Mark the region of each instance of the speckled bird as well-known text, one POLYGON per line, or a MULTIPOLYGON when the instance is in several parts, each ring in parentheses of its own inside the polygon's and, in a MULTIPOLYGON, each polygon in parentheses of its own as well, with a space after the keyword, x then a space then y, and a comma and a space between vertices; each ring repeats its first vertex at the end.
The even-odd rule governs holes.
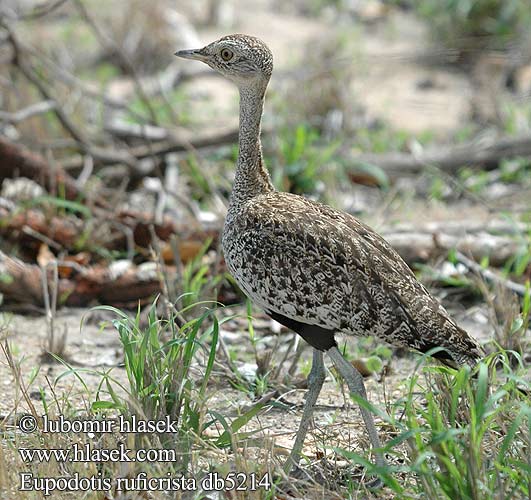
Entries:
MULTIPOLYGON (((286 463, 286 471, 297 465, 316 401, 325 379, 323 353, 327 352, 352 392, 366 398, 362 375, 340 355, 334 335, 374 336, 391 344, 424 352, 436 347, 443 348, 433 355, 451 366, 474 365, 484 354, 476 341, 463 330, 419 281, 394 249, 376 232, 352 215, 298 195, 276 191, 264 163, 260 139, 260 127, 265 94, 273 69, 273 55, 263 41, 251 36, 234 33, 199 49, 178 51, 176 56, 202 61, 238 85, 240 96, 239 152, 233 189, 222 236, 222 246, 229 271, 243 291, 270 316, 302 336, 313 348, 313 363, 308 382, 309 388, 301 422, 290 457, 286 463)), ((379 450, 381 446, 371 413, 360 407, 378 465, 386 464, 379 450)))

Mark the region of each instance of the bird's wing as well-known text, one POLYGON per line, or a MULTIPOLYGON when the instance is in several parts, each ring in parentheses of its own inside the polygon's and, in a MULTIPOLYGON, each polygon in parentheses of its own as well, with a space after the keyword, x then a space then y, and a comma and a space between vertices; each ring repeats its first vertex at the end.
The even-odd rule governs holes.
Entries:
POLYGON ((253 247, 252 256, 242 252, 238 267, 248 274, 241 281, 246 292, 263 307, 297 320, 351 334, 374 334, 387 341, 424 351, 436 346, 466 351, 477 348, 477 344, 455 322, 415 277, 412 271, 391 246, 368 226, 350 215, 327 206, 292 194, 275 192, 256 197, 248 203, 242 213, 237 232, 242 248, 253 247))

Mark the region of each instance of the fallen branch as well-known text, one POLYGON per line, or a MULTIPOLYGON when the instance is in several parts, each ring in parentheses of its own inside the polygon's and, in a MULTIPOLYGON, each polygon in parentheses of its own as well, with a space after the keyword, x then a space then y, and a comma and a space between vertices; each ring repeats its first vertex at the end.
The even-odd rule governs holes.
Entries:
MULTIPOLYGON (((60 305, 79 307, 88 305, 97 302, 123 307, 130 306, 140 303, 147 303, 155 294, 160 292, 160 282, 156 268, 152 262, 137 266, 129 262, 117 261, 108 267, 100 266, 85 268, 77 265, 70 279, 59 279, 58 286, 58 296, 62 300, 60 305)), ((0 251, 0 292, 3 296, 3 303, 8 307, 13 304, 44 307, 44 299, 42 285, 42 277, 43 269, 39 266, 25 263, 18 259, 13 258, 0 251)), ((57 261, 59 266, 67 266, 68 262, 57 261)), ((170 274, 175 272, 175 268, 166 268, 170 274)))
MULTIPOLYGON (((165 217, 157 224, 151 214, 123 210, 114 214, 102 209, 93 209, 97 223, 83 220, 71 215, 47 216, 40 210, 33 208, 13 210, 0 205, 0 218, 5 222, 0 228, 0 235, 18 244, 32 255, 36 253, 41 242, 47 243, 50 247, 68 251, 79 250, 79 241, 88 238, 91 244, 114 250, 131 250, 134 246, 147 249, 152 243, 151 227, 152 225, 159 240, 169 242, 172 235, 179 234, 178 247, 183 263, 193 258, 208 239, 212 239, 214 247, 219 239, 221 228, 203 229, 201 227, 191 228, 189 224, 177 224, 169 217, 165 217)), ((429 262, 441 257, 451 250, 456 249, 479 260, 488 255, 490 264, 494 266, 501 266, 522 249, 523 241, 508 236, 491 234, 472 223, 470 229, 453 227, 446 228, 441 224, 431 223, 414 231, 406 226, 381 230, 382 234, 409 265, 429 262)), ((163 257, 168 262, 173 259, 169 252, 163 257)), ((492 223, 489 227, 494 229, 505 227, 492 223)))
POLYGON ((4 137, 0 135, 0 182, 5 178, 22 177, 26 177, 35 181, 42 185, 48 192, 52 193, 56 192, 58 186, 64 186, 64 196, 69 200, 79 199, 81 193, 72 177, 59 168, 51 168, 44 158, 9 141, 4 137))
MULTIPOLYGON (((123 210, 116 213, 97 208, 92 209, 95 217, 86 220, 70 215, 46 215, 41 210, 34 208, 21 209, 5 203, 0 203, 0 235, 7 240, 18 244, 27 258, 35 258, 42 242, 57 251, 76 252, 84 249, 88 251, 96 246, 110 250, 128 251, 133 256, 135 247, 147 250, 153 243, 151 227, 159 240, 168 243, 173 235, 179 235, 177 249, 182 262, 186 263, 194 258, 210 238, 216 246, 219 236, 219 231, 194 228, 188 224, 179 226, 169 217, 165 217, 157 224, 151 214, 123 210), (79 247, 82 241, 87 241, 87 246, 79 247)), ((165 247, 163 257, 166 262, 173 262, 174 258, 171 251, 165 247)))
POLYGON ((114 121, 104 126, 105 131, 116 137, 123 139, 140 139, 152 141, 159 141, 172 139, 177 140, 176 135, 172 130, 168 128, 145 124, 131 123, 121 120, 114 120, 114 121))
POLYGON ((19 259, 11 258, 0 250, 0 293, 3 297, 4 302, 19 304, 38 305, 43 306, 43 292, 41 282, 41 270, 39 266, 26 264, 19 259))
MULTIPOLYGON (((132 158, 141 159, 165 155, 169 153, 187 151, 209 147, 235 143, 238 138, 238 129, 234 129, 213 134, 206 134, 195 139, 175 138, 171 140, 133 147, 128 149, 126 153, 132 158)), ((60 164, 65 170, 75 172, 81 170, 83 166, 83 158, 80 154, 64 161, 60 164)), ((101 164, 110 164, 119 163, 119 158, 107 157, 101 153, 98 158, 101 164)), ((146 175, 147 171, 142 171, 143 175, 146 175)), ((152 130, 162 130, 159 128, 152 130)), ((130 133, 134 129, 129 129, 130 133)))
POLYGON ((474 259, 480 260, 487 255, 492 266, 500 266, 504 264, 521 249, 522 244, 514 239, 503 236, 497 236, 483 232, 474 234, 458 235, 438 232, 389 232, 384 230, 381 235, 391 244, 409 265, 416 263, 424 263, 435 260, 453 249, 472 255, 474 259))
MULTIPOLYGON (((124 307, 133 306, 139 302, 146 303, 157 293, 161 292, 161 284, 155 263, 149 262, 137 266, 128 261, 117 261, 108 266, 98 265, 91 267, 84 265, 86 256, 77 258, 74 256, 71 260, 57 260, 59 269, 58 296, 62 298, 61 305, 81 307, 97 302, 124 307)), ((8 307, 15 305, 43 307, 44 302, 42 280, 43 267, 25 263, 18 259, 10 257, 0 251, 0 292, 3 296, 3 301, 8 307)), ((458 260, 471 270, 480 274, 488 281, 495 282, 522 296, 527 292, 523 285, 510 281, 494 271, 484 268, 458 251, 456 255, 458 260)), ((176 266, 165 266, 168 281, 176 276, 176 266)))
POLYGON ((47 217, 40 211, 36 209, 28 209, 24 210, 16 209, 10 211, 4 207, 0 207, 0 218, 3 222, 0 226, 0 235, 9 241, 18 243, 25 253, 35 255, 38 250, 39 245, 43 242, 57 250, 72 249, 83 233, 83 221, 73 216, 55 216, 47 217))
POLYGON ((449 173, 456 173, 458 169, 464 166, 471 166, 487 168, 496 168, 500 161, 506 158, 521 156, 527 157, 531 156, 531 137, 527 135, 522 137, 505 137, 494 140, 476 141, 461 145, 413 154, 402 153, 366 154, 355 155, 350 158, 354 166, 358 164, 370 164, 378 166, 390 174, 414 174, 424 170, 428 166, 434 166, 449 173))
MULTIPOLYGON (((19 41, 12 28, 0 19, 0 24, 7 32, 9 41, 13 49, 13 55, 12 60, 13 64, 37 90, 44 100, 54 102, 55 104, 52 109, 57 119, 62 126, 77 143, 81 150, 95 159, 103 163, 124 163, 133 170, 137 171, 139 167, 134 157, 129 154, 126 149, 116 150, 108 148, 103 148, 93 145, 88 137, 82 129, 77 126, 66 111, 60 106, 58 101, 54 99, 50 90, 43 80, 42 76, 38 72, 30 63, 26 61, 26 52, 23 45, 19 41)), ((82 8, 82 4, 75 2, 82 8)), ((81 168, 85 162, 83 158, 81 168)))
POLYGON ((498 219, 489 217, 488 219, 466 219, 438 221, 432 221, 421 223, 411 223, 407 222, 394 225, 390 228, 384 230, 388 233, 412 233, 416 232, 441 233, 459 235, 463 237, 468 234, 487 233, 497 235, 510 235, 528 234, 531 230, 531 224, 519 221, 498 219))

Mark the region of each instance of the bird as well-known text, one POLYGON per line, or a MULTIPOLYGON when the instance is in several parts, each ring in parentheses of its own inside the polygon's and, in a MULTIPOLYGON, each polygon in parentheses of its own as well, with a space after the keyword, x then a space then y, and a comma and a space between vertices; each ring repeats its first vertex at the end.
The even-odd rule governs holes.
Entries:
MULTIPOLYGON (((352 364, 345 359, 338 347, 336 335, 372 336, 397 346, 410 348, 424 353, 429 351, 442 362, 452 367, 473 366, 485 355, 479 343, 454 321, 443 307, 417 279, 413 272, 386 240, 362 221, 350 214, 302 196, 276 190, 264 162, 260 134, 265 95, 273 70, 273 53, 261 39, 246 34, 230 34, 198 49, 179 50, 175 55, 182 58, 201 61, 237 85, 239 92, 239 147, 234 180, 222 236, 222 248, 227 267, 242 291, 272 318, 298 334, 313 348, 313 358, 303 412, 293 447, 283 469, 288 473, 299 467, 304 441, 311 422, 314 408, 325 379, 324 352, 328 355, 348 386, 350 393, 367 400, 363 377, 352 364)), ((385 467, 386 463, 372 414, 365 405, 359 405, 377 466, 385 467)))

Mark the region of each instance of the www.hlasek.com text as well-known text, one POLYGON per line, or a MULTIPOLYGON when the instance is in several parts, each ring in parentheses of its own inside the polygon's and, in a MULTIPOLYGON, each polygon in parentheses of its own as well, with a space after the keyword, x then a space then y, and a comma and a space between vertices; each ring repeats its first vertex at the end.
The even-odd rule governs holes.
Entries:
POLYGON ((67 463, 71 462, 75 463, 98 462, 145 462, 150 463, 159 462, 170 463, 178 460, 178 455, 176 450, 172 449, 131 449, 126 447, 124 443, 119 443, 116 448, 102 448, 93 446, 89 443, 82 444, 74 443, 68 448, 19 448, 18 452, 21 458, 25 463, 40 462, 48 462, 52 460, 61 463, 67 463))

